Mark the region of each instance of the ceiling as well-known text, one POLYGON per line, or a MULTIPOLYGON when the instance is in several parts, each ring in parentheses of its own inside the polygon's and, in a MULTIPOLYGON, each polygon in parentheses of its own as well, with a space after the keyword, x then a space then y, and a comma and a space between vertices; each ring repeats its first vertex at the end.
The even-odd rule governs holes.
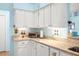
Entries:
POLYGON ((35 10, 43 7, 49 4, 47 3, 14 3, 14 8, 27 10, 35 10))

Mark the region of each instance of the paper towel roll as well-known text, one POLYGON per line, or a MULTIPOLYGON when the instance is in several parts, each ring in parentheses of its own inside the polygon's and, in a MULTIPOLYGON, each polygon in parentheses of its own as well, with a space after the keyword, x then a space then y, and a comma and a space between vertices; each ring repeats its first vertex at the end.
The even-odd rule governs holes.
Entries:
POLYGON ((40 30, 40 38, 43 38, 43 30, 40 30))

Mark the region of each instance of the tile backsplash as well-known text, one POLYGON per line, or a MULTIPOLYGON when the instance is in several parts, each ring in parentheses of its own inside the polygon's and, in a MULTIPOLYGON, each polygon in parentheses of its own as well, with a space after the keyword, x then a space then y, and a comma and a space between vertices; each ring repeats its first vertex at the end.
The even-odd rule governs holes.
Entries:
POLYGON ((67 34, 68 32, 67 28, 54 28, 52 29, 53 33, 52 31, 54 37, 56 37, 67 38, 67 34))
POLYGON ((36 33, 40 34, 40 30, 43 30, 43 35, 47 37, 53 37, 54 35, 54 37, 67 38, 67 34, 68 32, 67 28, 61 28, 55 27, 57 28, 53 27, 50 27, 46 28, 26 28, 26 32, 30 33, 28 32, 32 33, 30 32, 35 33, 36 33))

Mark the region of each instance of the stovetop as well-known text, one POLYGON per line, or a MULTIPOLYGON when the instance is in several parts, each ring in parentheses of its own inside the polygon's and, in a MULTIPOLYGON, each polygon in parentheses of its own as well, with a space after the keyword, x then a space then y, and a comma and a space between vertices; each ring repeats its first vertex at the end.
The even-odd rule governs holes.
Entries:
POLYGON ((75 46, 76 47, 67 48, 72 51, 77 52, 79 53, 79 47, 75 46))

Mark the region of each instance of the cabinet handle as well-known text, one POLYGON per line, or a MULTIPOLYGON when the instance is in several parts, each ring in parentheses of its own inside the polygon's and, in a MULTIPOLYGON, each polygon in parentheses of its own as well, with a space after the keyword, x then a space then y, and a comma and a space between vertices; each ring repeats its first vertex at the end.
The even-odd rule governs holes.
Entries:
POLYGON ((53 55, 51 56, 56 56, 57 53, 55 52, 51 54, 53 55))

